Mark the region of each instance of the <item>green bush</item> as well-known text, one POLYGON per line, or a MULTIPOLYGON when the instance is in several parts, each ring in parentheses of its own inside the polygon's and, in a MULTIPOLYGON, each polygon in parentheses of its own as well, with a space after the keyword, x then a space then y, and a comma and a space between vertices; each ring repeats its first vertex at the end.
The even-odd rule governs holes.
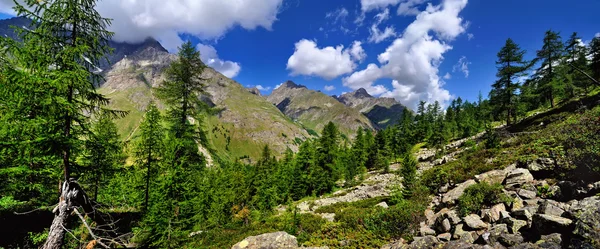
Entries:
POLYGON ((488 207, 492 205, 504 202, 505 203, 510 203, 511 201, 510 197, 503 193, 502 190, 503 189, 502 185, 498 184, 491 185, 485 182, 472 185, 465 189, 463 195, 459 197, 458 202, 459 211, 462 216, 477 212, 483 208, 488 207))
POLYGON ((486 127, 486 132, 484 136, 484 139, 486 148, 491 149, 499 148, 500 146, 501 140, 500 136, 496 130, 492 128, 488 127, 487 129, 486 127))

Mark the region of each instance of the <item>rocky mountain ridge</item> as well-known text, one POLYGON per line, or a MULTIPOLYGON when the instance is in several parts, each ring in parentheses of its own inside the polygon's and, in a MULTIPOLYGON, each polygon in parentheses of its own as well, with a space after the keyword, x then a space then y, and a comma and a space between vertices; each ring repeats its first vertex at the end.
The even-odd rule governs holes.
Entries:
POLYGON ((292 119, 297 121, 307 128, 319 133, 328 122, 334 122, 342 133, 348 136, 352 136, 359 127, 374 130, 375 128, 369 119, 356 110, 352 109, 341 103, 334 98, 323 93, 309 89, 305 86, 297 84, 291 81, 287 81, 273 91, 266 99, 276 106, 282 112, 292 119))
POLYGON ((342 103, 362 113, 372 121, 378 128, 384 128, 390 125, 393 125, 397 123, 406 107, 393 98, 381 97, 372 97, 363 87, 352 92, 346 93, 339 96, 332 96, 342 103))

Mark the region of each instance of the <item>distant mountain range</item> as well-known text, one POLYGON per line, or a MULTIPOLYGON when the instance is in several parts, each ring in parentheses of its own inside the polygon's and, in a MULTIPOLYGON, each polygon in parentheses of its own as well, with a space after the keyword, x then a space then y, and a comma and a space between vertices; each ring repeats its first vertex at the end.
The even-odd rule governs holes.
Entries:
MULTIPOLYGON (((267 96, 262 96, 257 88, 247 89, 237 82, 224 76, 210 67, 204 71, 203 78, 208 78, 207 87, 208 96, 203 96, 204 100, 221 111, 217 115, 207 117, 202 125, 207 132, 210 142, 208 149, 217 156, 231 159, 248 157, 254 159, 258 157, 263 146, 268 144, 275 152, 282 153, 288 148, 295 151, 303 140, 316 136, 329 121, 334 122, 347 138, 351 138, 359 127, 374 130, 383 128, 397 121, 405 107, 391 98, 376 98, 370 95, 363 89, 333 97, 290 81, 284 83, 267 96)), ((98 66, 107 80, 97 90, 111 99, 109 107, 129 111, 129 115, 116 121, 123 139, 134 139, 145 109, 152 100, 162 109, 166 109, 154 96, 152 87, 158 86, 163 79, 163 71, 177 56, 169 53, 157 40, 148 37, 144 42, 133 44, 111 41, 109 45, 114 49, 112 54, 108 56, 108 61, 98 66)), ((27 18, 18 17, 0 21, 0 35, 14 39, 18 36, 9 26, 26 27, 32 23, 27 18)))

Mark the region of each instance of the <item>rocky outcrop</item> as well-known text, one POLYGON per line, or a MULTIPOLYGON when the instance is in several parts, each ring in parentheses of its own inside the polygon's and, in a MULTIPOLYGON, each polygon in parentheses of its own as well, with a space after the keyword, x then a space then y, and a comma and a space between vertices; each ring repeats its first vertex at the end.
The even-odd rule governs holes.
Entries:
POLYGON ((302 248, 309 249, 326 249, 329 247, 299 247, 296 237, 290 235, 285 232, 275 232, 254 236, 248 237, 233 246, 232 249, 298 249, 302 248))
POLYGON ((445 194, 442 197, 442 203, 445 205, 450 205, 455 204, 455 203, 458 199, 464 192, 466 188, 472 185, 476 184, 475 180, 469 180, 467 181, 459 184, 453 189, 449 191, 445 194))
POLYGON ((401 104, 393 98, 377 97, 371 96, 363 87, 355 91, 343 94, 336 98, 339 102, 360 112, 370 119, 369 120, 379 128, 386 128, 386 127, 397 123, 406 108, 406 107, 401 104))

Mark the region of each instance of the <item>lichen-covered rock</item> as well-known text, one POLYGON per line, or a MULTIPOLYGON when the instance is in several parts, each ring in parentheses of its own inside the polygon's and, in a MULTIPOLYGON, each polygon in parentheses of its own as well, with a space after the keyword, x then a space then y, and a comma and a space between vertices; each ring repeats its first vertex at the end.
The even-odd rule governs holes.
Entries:
POLYGON ((490 184, 502 184, 507 175, 507 171, 505 169, 501 170, 494 170, 480 174, 475 176, 475 180, 479 183, 484 182, 486 182, 490 184))
POLYGON ((569 219, 557 216, 552 215, 540 214, 535 214, 533 217, 532 227, 536 230, 537 233, 541 235, 545 235, 558 232, 561 233, 568 233, 571 231, 571 227, 573 223, 573 221, 569 219))
POLYGON ((270 249, 274 248, 287 249, 294 249, 298 248, 298 243, 295 237, 284 232, 275 232, 254 236, 250 236, 236 244, 231 249, 270 249))
POLYGON ((466 188, 477 183, 473 180, 469 180, 459 184, 454 188, 443 195, 442 199, 442 203, 446 205, 450 205, 455 204, 458 199, 464 192, 466 188))
POLYGON ((524 207, 524 203, 522 199, 521 198, 517 196, 518 197, 514 197, 512 203, 510 205, 510 210, 512 211, 522 209, 524 207))
POLYGON ((385 202, 381 202, 375 205, 381 207, 385 209, 389 208, 388 204, 385 202))
POLYGON ((409 248, 417 249, 426 248, 434 248, 438 245, 440 244, 440 240, 437 237, 433 236, 425 236, 423 237, 415 237, 413 242, 409 245, 409 248))
POLYGON ((423 222, 421 222, 419 231, 421 236, 436 235, 436 234, 435 230, 434 230, 425 223, 423 222))
POLYGON ((460 217, 456 211, 457 210, 450 210, 444 214, 444 217, 448 219, 452 225, 456 225, 460 223, 462 221, 460 217))
POLYGON ((467 227, 473 230, 479 230, 488 228, 489 225, 481 220, 481 219, 478 215, 474 214, 471 214, 463 218, 463 220, 467 227))
POLYGON ((514 234, 518 233, 520 229, 528 225, 528 223, 527 221, 511 218, 504 220, 505 224, 507 224, 510 232, 514 234))
POLYGON ((502 203, 494 205, 492 208, 490 208, 488 212, 486 212, 483 216, 483 220, 487 222, 493 223, 497 222, 501 217, 500 216, 502 211, 506 211, 506 208, 504 204, 502 203))
POLYGON ((592 197, 589 197, 579 201, 571 207, 570 212, 575 217, 577 217, 574 227, 573 234, 579 238, 577 242, 580 248, 600 248, 600 196, 596 196, 592 197))
POLYGON ((452 236, 450 233, 442 233, 444 234, 440 234, 436 237, 441 241, 450 241, 452 236))
POLYGON ((504 185, 508 188, 516 189, 527 183, 531 183, 534 179, 529 170, 521 168, 517 168, 517 169, 512 170, 507 176, 505 180, 504 185))
POLYGON ((498 238, 498 242, 503 245, 507 247, 511 247, 523 243, 524 239, 520 234, 503 234, 498 238))
POLYGON ((519 189, 517 192, 520 197, 527 199, 532 199, 536 198, 537 193, 536 192, 524 189, 519 189))
POLYGON ((553 200, 549 200, 545 199, 540 202, 540 204, 538 208, 538 213, 542 214, 558 216, 562 216, 565 211, 565 209, 561 207, 566 207, 565 204, 560 203, 553 200))
POLYGON ((471 243, 473 242, 457 241, 451 241, 447 243, 441 248, 446 249, 483 249, 484 247, 480 245, 474 244, 471 243))
POLYGON ((481 242, 487 245, 494 246, 498 243, 498 240, 502 234, 504 234, 508 233, 508 229, 506 224, 498 224, 496 225, 495 225, 486 232, 481 235, 479 239, 481 242))
POLYGON ((540 248, 549 249, 560 249, 562 248, 561 243, 562 245, 562 235, 558 233, 555 233, 547 235, 542 235, 540 240, 539 240, 534 244, 540 248))
POLYGON ((526 209, 519 209, 521 210, 516 210, 512 212, 512 214, 515 218, 524 220, 528 222, 529 224, 532 220, 532 216, 534 216, 526 209))

